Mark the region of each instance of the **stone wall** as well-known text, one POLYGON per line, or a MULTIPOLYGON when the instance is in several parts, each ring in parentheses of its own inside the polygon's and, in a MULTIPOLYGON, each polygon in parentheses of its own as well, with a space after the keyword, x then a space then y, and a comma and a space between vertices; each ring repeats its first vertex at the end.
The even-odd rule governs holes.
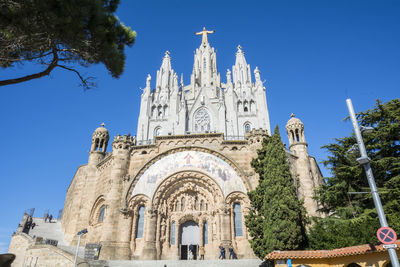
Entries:
POLYGON ((21 233, 16 233, 12 236, 8 252, 16 255, 16 257, 12 265, 16 267, 23 266, 24 261, 26 252, 28 247, 33 241, 33 239, 28 235, 24 233, 20 232, 21 233))

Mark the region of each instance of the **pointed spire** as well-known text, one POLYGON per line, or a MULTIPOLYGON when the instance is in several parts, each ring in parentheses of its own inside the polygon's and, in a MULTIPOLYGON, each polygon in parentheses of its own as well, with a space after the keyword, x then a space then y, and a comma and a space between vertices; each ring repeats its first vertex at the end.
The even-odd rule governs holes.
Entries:
POLYGON ((232 69, 233 69, 233 80, 235 84, 243 84, 241 85, 250 84, 251 80, 250 65, 247 64, 244 53, 241 46, 239 45, 238 44, 236 55, 236 59, 235 64, 232 69))

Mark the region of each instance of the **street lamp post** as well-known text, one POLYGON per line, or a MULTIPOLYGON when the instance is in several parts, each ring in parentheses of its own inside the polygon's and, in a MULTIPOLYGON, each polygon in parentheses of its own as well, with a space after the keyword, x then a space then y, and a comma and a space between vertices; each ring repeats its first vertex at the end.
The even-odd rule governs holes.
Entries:
MULTIPOLYGON (((364 143, 362 137, 361 133, 360 128, 357 121, 351 99, 347 99, 346 102, 350 116, 352 122, 360 153, 361 157, 356 160, 364 168, 367 178, 371 192, 378 216, 380 223, 381 227, 388 227, 388 225, 379 195, 374 178, 372 170, 370 164, 370 159, 367 155, 364 143)), ((388 251, 391 261, 393 267, 399 267, 399 263, 396 252, 395 248, 389 248, 388 251)))
POLYGON ((76 267, 78 255, 79 248, 81 236, 87 233, 89 231, 86 228, 82 230, 77 233, 78 237, 78 240, 76 250, 74 262, 74 265, 72 266, 76 267))

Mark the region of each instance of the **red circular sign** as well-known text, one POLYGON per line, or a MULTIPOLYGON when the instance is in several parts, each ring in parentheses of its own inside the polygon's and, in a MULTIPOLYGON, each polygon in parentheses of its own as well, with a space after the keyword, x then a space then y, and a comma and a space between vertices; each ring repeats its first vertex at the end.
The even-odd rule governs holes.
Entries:
POLYGON ((384 244, 392 244, 397 240, 397 236, 395 231, 392 228, 388 227, 382 227, 378 229, 377 234, 378 239, 384 244))

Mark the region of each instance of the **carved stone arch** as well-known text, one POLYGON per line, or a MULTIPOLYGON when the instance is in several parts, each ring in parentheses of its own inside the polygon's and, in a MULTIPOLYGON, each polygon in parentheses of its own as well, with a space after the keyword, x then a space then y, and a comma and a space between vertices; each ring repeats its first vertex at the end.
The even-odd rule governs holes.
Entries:
POLYGON ((103 206, 106 208, 105 203, 105 199, 103 195, 100 195, 94 202, 94 203, 92 206, 92 207, 89 218, 89 225, 94 225, 100 223, 99 220, 100 213, 101 209, 103 206))
POLYGON ((239 202, 246 205, 250 205, 250 201, 247 195, 248 194, 246 194, 242 192, 236 191, 231 193, 226 197, 225 202, 228 204, 232 204, 236 202, 239 202))
MULTIPOLYGON (((162 158, 171 154, 184 151, 198 151, 210 154, 220 158, 225 161, 229 165, 230 165, 239 176, 243 182, 245 187, 247 191, 251 191, 253 189, 249 180, 242 170, 233 159, 214 150, 207 148, 195 146, 180 146, 166 151, 157 155, 146 162, 143 166, 136 174, 131 181, 130 185, 125 189, 123 193, 123 197, 121 205, 121 209, 126 209, 128 201, 127 201, 131 194, 136 184, 145 171, 149 168, 155 163, 162 158)), ((152 154, 153 150, 148 153, 152 154)))
POLYGON ((181 224, 185 222, 190 220, 196 222, 198 225, 199 223, 199 216, 196 216, 192 214, 185 214, 182 216, 177 220, 178 224, 181 224))
POLYGON ((168 208, 172 211, 176 199, 183 193, 189 191, 195 191, 210 201, 219 202, 223 201, 223 191, 215 180, 207 175, 201 172, 197 171, 181 171, 171 175, 167 178, 160 184, 156 190, 152 200, 152 207, 155 209, 160 210, 165 201, 168 208))
POLYGON ((137 212, 138 208, 143 205, 147 208, 149 208, 150 200, 150 199, 148 196, 141 194, 140 195, 136 195, 130 198, 130 199, 128 202, 128 206, 129 210, 134 211, 132 212, 137 212))

